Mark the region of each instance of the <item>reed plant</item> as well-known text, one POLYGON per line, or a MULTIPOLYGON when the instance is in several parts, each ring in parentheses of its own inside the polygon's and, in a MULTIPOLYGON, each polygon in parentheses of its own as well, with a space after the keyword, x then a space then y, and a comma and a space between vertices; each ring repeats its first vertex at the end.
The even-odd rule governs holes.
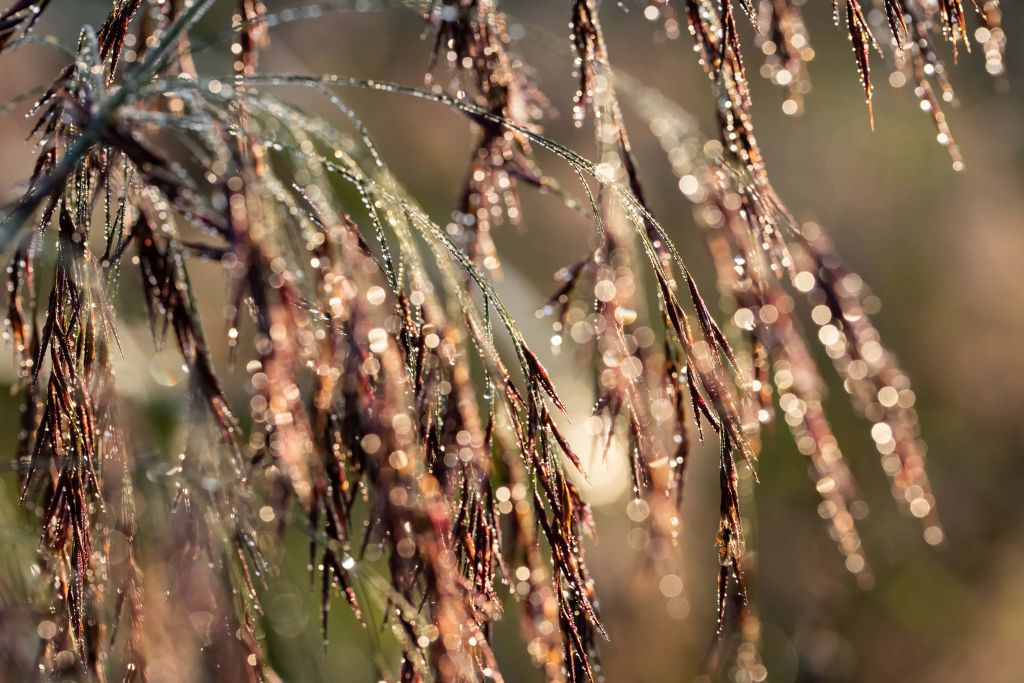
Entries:
MULTIPOLYGON (((399 644, 400 658, 370 652, 382 678, 405 681, 502 679, 493 625, 515 611, 526 650, 546 680, 598 681, 605 630, 585 550, 594 522, 580 484, 588 477, 576 443, 565 434, 566 416, 586 425, 601 450, 618 449, 629 457, 632 520, 650 535, 646 553, 677 554, 686 470, 699 442, 714 444, 719 474, 717 625, 710 626, 709 674, 727 657, 725 633, 738 633, 744 680, 763 680, 758 623, 744 579, 747 556, 741 472, 756 476, 761 430, 780 418, 806 457, 823 518, 856 582, 869 586, 873 576, 856 527, 865 507, 826 414, 819 342, 867 425, 898 503, 922 521, 927 543, 943 542, 909 381, 873 326, 874 297, 837 256, 823 226, 797 222, 773 187, 755 136, 738 12, 753 22, 761 73, 784 89, 787 114, 803 109, 812 49, 797 0, 651 0, 641 11, 669 39, 688 28, 708 80, 719 129, 709 136, 671 99, 613 68, 601 22, 636 20, 599 0, 564 0, 577 92, 544 95, 508 29, 516 3, 487 0, 327 3, 282 9, 260 0, 116 0, 98 29, 83 25, 73 46, 31 31, 42 14, 59 14, 66 0, 17 0, 0 15, 0 53, 42 44, 66 54, 67 65, 52 82, 8 103, 7 111, 29 103, 36 162, 0 227, 0 251, 8 261, 5 337, 14 351, 19 409, 14 457, 24 517, 39 536, 38 552, 13 599, 40 616, 31 676, 93 680, 278 680, 263 647, 265 579, 279 570, 281 536, 301 532, 318 589, 326 648, 329 610, 339 602, 399 644), (595 404, 569 407, 494 284, 503 264, 493 233, 530 220, 519 197, 526 192, 547 193, 593 226, 595 247, 568 256, 549 302, 537 302, 565 362, 593 381, 595 404), (426 82, 417 87, 341 74, 266 73, 258 61, 278 26, 351 10, 355 6, 422 15, 426 82), (392 172, 367 127, 348 103, 352 91, 374 91, 385 101, 419 97, 466 119, 476 139, 450 216, 431 216, 392 172), (137 462, 148 427, 131 421, 117 382, 125 321, 147 317, 154 344, 176 350, 184 372, 183 448, 151 482, 137 462), (718 282, 697 283, 645 196, 622 108, 632 109, 660 142, 706 241, 718 282), (595 147, 584 155, 544 135, 541 126, 552 106, 569 106, 576 124, 593 128, 595 147), (195 271, 214 272, 228 295, 224 319, 205 319, 195 271), (174 571, 178 590, 169 600, 146 590, 146 574, 174 571), (335 114, 313 114, 288 97, 300 89, 321 97, 335 114), (231 26, 213 27, 203 17, 215 4, 232 6, 231 26), (733 309, 714 312, 702 293, 709 286, 729 295, 733 309), (230 74, 203 69, 210 53, 230 54, 230 74), (227 368, 215 361, 210 336, 231 347, 227 368), (568 167, 578 182, 561 185, 544 167, 568 167), (158 506, 166 521, 158 537, 146 527, 158 506), (209 618, 199 638, 187 622, 199 610, 209 618), (176 656, 153 668, 153 651, 172 646, 176 656)), ((846 27, 871 120, 873 50, 887 54, 895 78, 912 83, 956 169, 964 163, 942 108, 954 98, 940 51, 972 49, 966 15, 975 10, 988 72, 1001 76, 1004 41, 997 0, 883 0, 875 12, 858 0, 833 0, 836 23, 846 27)))

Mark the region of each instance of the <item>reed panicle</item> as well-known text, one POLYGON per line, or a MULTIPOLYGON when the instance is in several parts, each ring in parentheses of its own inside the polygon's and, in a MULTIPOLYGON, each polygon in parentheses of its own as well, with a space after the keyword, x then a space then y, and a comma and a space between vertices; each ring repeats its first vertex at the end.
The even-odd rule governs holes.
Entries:
MULTIPOLYGON (((865 416, 898 500, 923 523, 928 543, 944 539, 927 477, 910 384, 871 322, 870 297, 861 279, 843 266, 821 226, 797 223, 773 187, 757 141, 738 22, 732 1, 686 0, 678 18, 669 1, 652 1, 644 14, 673 39, 684 15, 710 82, 720 129, 716 139, 703 136, 689 115, 666 97, 613 70, 596 0, 566 2, 578 86, 571 105, 576 125, 593 124, 596 162, 541 134, 540 123, 552 106, 536 85, 496 0, 410 1, 432 34, 424 89, 340 75, 264 74, 258 61, 276 26, 350 8, 344 1, 272 12, 268 2, 238 0, 230 27, 206 43, 192 42, 193 27, 216 0, 116 0, 98 31, 84 25, 66 67, 31 107, 38 153, 24 196, 5 212, 0 247, 8 257, 7 324, 22 400, 17 450, 22 501, 40 536, 38 565, 50 618, 39 653, 40 672, 99 679, 150 680, 154 633, 174 633, 192 611, 210 615, 206 639, 182 643, 171 679, 218 673, 232 680, 278 680, 260 642, 265 577, 278 570, 274 545, 289 531, 307 535, 310 571, 317 575, 325 644, 332 603, 340 598, 371 631, 387 626, 402 651, 397 669, 380 663, 381 676, 404 681, 501 679, 492 626, 514 602, 527 651, 548 680, 600 680, 599 643, 607 637, 585 551, 594 520, 580 486, 585 464, 564 427, 568 406, 493 284, 501 269, 493 231, 526 220, 519 194, 529 187, 552 195, 593 224, 596 248, 572 256, 542 314, 552 315, 555 345, 574 348, 573 361, 593 379, 595 404, 583 419, 606 452, 618 444, 628 456, 633 493, 629 516, 649 532, 648 554, 661 571, 675 574, 686 469, 699 441, 717 441, 719 488, 717 626, 706 668, 717 669, 731 628, 754 646, 760 632, 746 577, 753 569, 742 517, 760 452, 760 430, 780 412, 809 466, 831 534, 859 584, 873 579, 855 522, 867 511, 823 407, 825 383, 797 308, 803 298, 821 341, 855 407, 865 416), (427 100, 466 116, 476 137, 450 222, 436 222, 393 175, 367 127, 345 101, 352 89, 427 100), (185 446, 152 494, 140 499, 139 428, 127 423, 116 380, 122 333, 134 305, 144 307, 155 344, 174 346, 186 373, 185 446), (719 287, 737 303, 724 329, 646 199, 619 99, 646 122, 665 150, 707 243, 719 287), (193 273, 214 267, 224 284, 230 364, 244 370, 245 387, 232 386, 215 358, 193 273), (170 569, 190 588, 168 604, 152 605, 145 575, 170 569), (234 71, 216 78, 200 70, 201 54, 229 39, 234 71), (343 124, 306 111, 281 94, 299 88, 323 97, 343 124), (149 539, 139 505, 166 508, 167 537, 149 539), (548 157, 575 172, 579 188, 563 188, 541 168, 548 157)), ((939 105, 954 99, 934 38, 971 49, 961 1, 885 0, 883 13, 892 41, 882 41, 858 0, 841 7, 871 115, 870 51, 892 48, 896 73, 913 82, 957 168, 964 164, 939 105)), ((812 53, 800 2, 766 0, 739 5, 754 23, 768 77, 787 90, 786 112, 803 109, 812 53)), ((24 46, 49 0, 18 0, 0 15, 0 52, 24 46)), ((998 3, 979 5, 989 72, 1001 74, 1004 42, 998 3)), ((749 670, 764 669, 751 646, 738 662, 749 670)))

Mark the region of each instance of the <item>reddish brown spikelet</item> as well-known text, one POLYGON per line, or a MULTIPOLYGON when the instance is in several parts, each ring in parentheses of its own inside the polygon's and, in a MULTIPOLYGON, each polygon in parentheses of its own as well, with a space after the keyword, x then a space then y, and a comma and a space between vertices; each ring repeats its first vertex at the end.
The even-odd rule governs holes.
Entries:
POLYGON ((868 25, 859 2, 855 0, 846 0, 846 22, 856 61, 858 71, 866 99, 871 127, 874 128, 874 122, 872 98, 873 90, 870 71, 870 52, 873 47, 878 47, 868 25))

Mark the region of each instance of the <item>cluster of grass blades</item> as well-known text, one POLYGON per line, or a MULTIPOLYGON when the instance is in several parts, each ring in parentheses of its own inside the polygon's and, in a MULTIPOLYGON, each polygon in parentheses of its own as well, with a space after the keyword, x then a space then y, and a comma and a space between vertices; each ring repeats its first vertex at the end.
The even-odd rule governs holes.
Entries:
MULTIPOLYGON (((277 25, 379 4, 334 2, 273 12, 259 0, 116 0, 98 31, 84 25, 74 47, 30 34, 41 13, 62 0, 18 0, 0 15, 0 53, 42 42, 70 55, 57 79, 5 107, 30 102, 38 155, 22 197, 4 211, 0 250, 9 259, 6 336, 14 351, 21 408, 15 458, 22 504, 41 543, 23 598, 42 614, 37 670, 55 676, 148 681, 153 644, 200 612, 209 616, 201 637, 180 646, 170 679, 277 680, 261 644, 264 581, 279 569, 274 543, 288 528, 307 534, 310 571, 318 577, 325 643, 329 609, 339 596, 372 631, 385 625, 402 652, 397 664, 376 653, 381 676, 405 681, 502 679, 492 646, 493 623, 514 605, 529 654, 548 680, 600 680, 599 642, 605 635, 583 542, 594 523, 577 483, 587 475, 563 427, 568 407, 491 281, 502 265, 491 233, 503 223, 528 222, 518 196, 525 189, 548 193, 593 224, 599 246, 562 270, 559 288, 543 310, 593 381, 595 404, 582 416, 605 448, 616 442, 629 455, 634 521, 649 529, 651 553, 675 554, 686 468, 695 441, 717 441, 720 501, 717 643, 730 628, 755 645, 759 629, 745 589, 741 467, 755 473, 760 429, 780 412, 806 457, 833 537, 858 582, 872 582, 855 523, 864 507, 822 406, 823 381, 794 309, 802 297, 855 406, 866 416, 897 498, 923 522, 928 543, 942 542, 908 382, 871 323, 866 288, 840 263, 820 226, 797 224, 771 185, 753 133, 749 93, 731 1, 685 0, 685 17, 713 87, 720 139, 704 138, 688 115, 663 96, 612 70, 595 0, 566 0, 579 87, 571 105, 578 125, 593 119, 596 162, 539 133, 548 102, 532 80, 495 0, 395 1, 394 11, 420 10, 434 38, 425 88, 344 76, 262 73, 258 61, 277 25), (427 100, 467 118, 477 135, 452 220, 439 222, 401 185, 345 96, 352 89, 427 100), (175 347, 185 374, 184 448, 153 483, 144 475, 136 453, 147 437, 127 422, 117 374, 125 322, 145 309, 155 344, 175 347), (646 202, 620 106, 620 95, 658 138, 706 236, 719 281, 737 303, 730 334, 719 326, 666 231, 646 202), (203 320, 203 299, 189 274, 211 267, 225 285, 226 322, 203 320), (234 7, 232 26, 201 41, 191 35, 197 22, 217 3, 234 7), (152 600, 145 575, 170 571, 188 588, 169 602, 152 600), (225 335, 242 388, 232 386, 211 351, 210 334, 225 335), (336 114, 333 121, 288 102, 295 88, 321 96, 336 114), (205 50, 231 51, 234 73, 210 75, 199 70, 205 50), (542 170, 541 161, 568 165, 580 184, 564 188, 542 170), (162 508, 159 538, 143 524, 162 508)), ((952 91, 930 36, 968 44, 961 0, 885 0, 897 69, 913 81, 957 167, 963 163, 938 104, 952 91)), ((755 20, 766 73, 789 92, 784 109, 803 107, 809 44, 797 1, 768 0, 742 7, 755 20)), ((857 0, 846 0, 845 17, 870 106, 869 51, 878 42, 857 0)), ((997 2, 980 6, 989 72, 1001 75, 1003 42, 997 2)), ((679 17, 663 0, 644 10, 670 38, 679 34, 679 17)), ((765 670, 751 647, 741 663, 759 681, 765 670)), ((713 669, 725 654, 713 646, 707 667, 713 669)))

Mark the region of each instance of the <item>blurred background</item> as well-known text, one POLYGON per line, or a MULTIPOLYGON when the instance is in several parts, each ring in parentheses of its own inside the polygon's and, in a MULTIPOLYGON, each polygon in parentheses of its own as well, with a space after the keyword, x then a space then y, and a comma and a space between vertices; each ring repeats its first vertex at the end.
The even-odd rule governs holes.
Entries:
MULTIPOLYGON (((831 235, 849 267, 860 273, 883 302, 876 324, 912 379, 946 543, 936 549, 923 542, 918 521, 902 516, 892 499, 865 421, 856 416, 836 382, 827 403, 833 426, 871 510, 859 527, 877 580, 870 591, 857 588, 816 511, 818 500, 800 454, 783 428, 766 435, 752 517, 757 568, 751 597, 763 623, 763 655, 772 681, 1024 681, 1024 590, 1024 514, 1018 506, 1024 489, 1024 276, 1024 81, 1018 39, 1024 42, 1024 18, 1006 1, 1007 77, 1001 82, 988 77, 980 50, 962 54, 955 68, 946 45, 940 46, 961 102, 946 112, 965 159, 966 169, 957 174, 909 86, 894 90, 876 54, 875 132, 871 131, 846 33, 833 25, 828 2, 804 8, 816 56, 809 68, 813 86, 800 117, 782 113, 783 92, 755 75, 757 61, 749 22, 739 21, 753 86, 755 124, 774 184, 797 218, 817 220, 831 235)), ((621 463, 596 461, 591 465, 598 533, 587 550, 610 639, 601 650, 608 681, 681 681, 697 676, 714 630, 718 477, 714 451, 695 454, 683 511, 682 586, 664 584, 645 566, 626 514, 628 475, 621 463)), ((396 7, 382 11, 344 12, 275 29, 261 66, 267 72, 332 73, 422 85, 433 37, 417 13, 396 7)), ((473 137, 465 118, 437 105, 384 94, 345 92, 344 97, 363 116, 391 168, 436 220, 445 222, 456 202, 473 137)), ((302 537, 286 539, 280 574, 269 587, 266 648, 284 680, 374 681, 375 670, 365 651, 377 635, 358 625, 339 602, 331 616, 331 647, 320 644, 317 591, 311 589, 302 537)), ((579 258, 592 228, 550 198, 525 192, 523 227, 499 229, 495 237, 506 274, 498 287, 577 412, 589 406, 567 354, 555 361, 546 351, 550 325, 533 317, 554 288, 553 272, 579 258)), ((710 87, 692 52, 692 38, 658 39, 639 2, 605 2, 601 9, 612 65, 675 99, 714 134, 710 87)), ((556 37, 523 41, 522 54, 553 106, 544 133, 589 157, 595 154, 591 128, 575 129, 570 112, 575 83, 567 50, 569 2, 508 0, 500 5, 528 35, 535 26, 556 37)), ((140 447, 139 460, 154 469, 173 456, 176 430, 185 419, 174 350, 154 354, 141 318, 118 368, 119 384, 157 437, 140 447)), ((706 249, 659 145, 629 110, 626 118, 650 202, 709 296, 714 281, 706 249)), ((32 167, 23 107, 0 119, 0 201, 15 199, 32 167)), ((30 47, 1 59, 0 102, 54 77, 65 59, 51 49, 30 47)), ((37 30, 73 42, 78 26, 101 23, 110 4, 99 0, 57 1, 37 30)), ((17 507, 17 481, 3 476, 1 539, 19 561, 30 563, 36 538, 17 507)), ((511 608, 495 639, 507 681, 541 680, 523 652, 511 608)), ((0 461, 14 451, 16 397, 0 394, 0 461)), ((205 74, 229 74, 230 62, 222 50, 197 61, 205 74)), ((196 33, 223 25, 234 3, 220 3, 196 33)), ((541 155, 542 166, 572 188, 570 170, 541 155)), ((8 387, 15 376, 9 354, 0 361, 0 384, 8 387)), ((323 102, 309 101, 329 117, 337 118, 323 102)), ((10 595, 3 602, 5 620, 13 608, 10 595)), ((298 3, 267 1, 272 10, 298 3)))

